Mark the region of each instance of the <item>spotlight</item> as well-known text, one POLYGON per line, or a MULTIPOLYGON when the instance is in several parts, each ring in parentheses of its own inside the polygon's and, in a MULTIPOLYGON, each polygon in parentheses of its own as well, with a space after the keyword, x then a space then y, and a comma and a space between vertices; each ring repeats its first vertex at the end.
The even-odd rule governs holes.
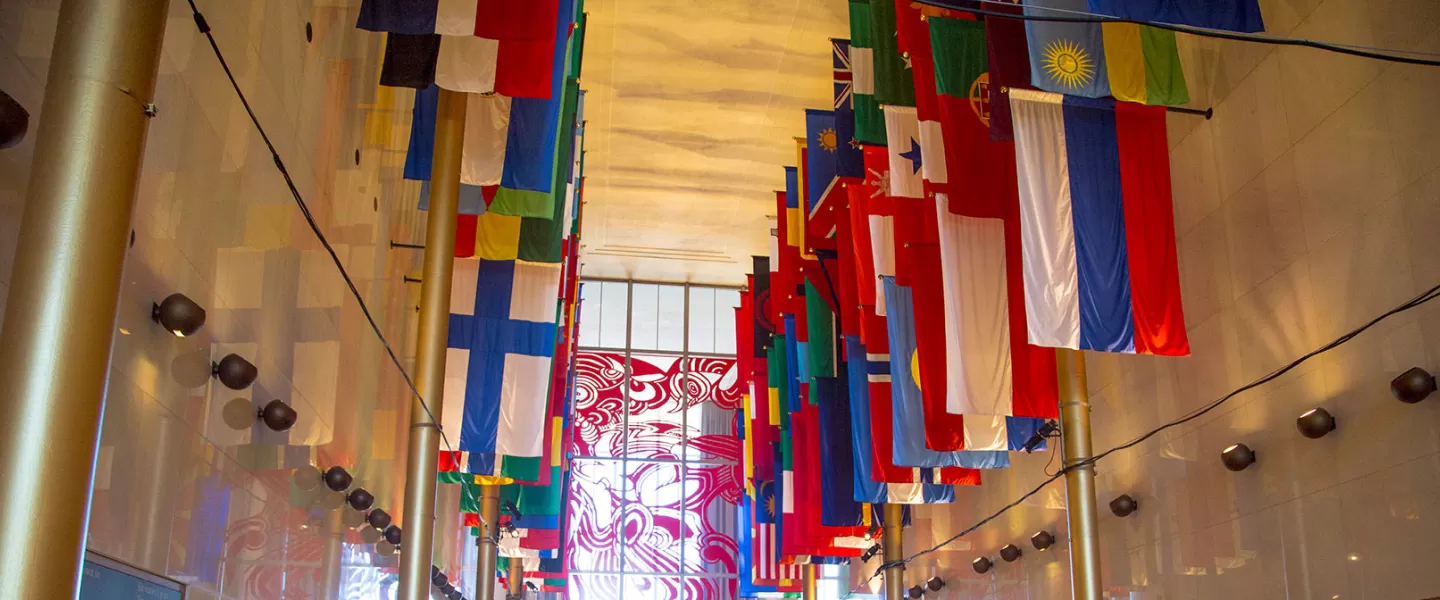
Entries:
POLYGON ((1031 453, 1042 444, 1046 439, 1055 435, 1059 428, 1058 423, 1052 419, 1042 424, 1030 438, 1025 443, 1022 449, 1027 453, 1031 453))
POLYGON ((432 578, 432 582, 437 575, 441 575, 443 573, 438 566, 432 565, 432 571, 431 569, 432 578))
POLYGON ((867 562, 879 553, 882 549, 881 545, 877 544, 874 544, 867 549, 866 549, 861 556, 862 562, 867 562))
POLYGON ((439 586, 437 586, 442 594, 447 596, 456 589, 448 581, 443 584, 439 586))
POLYGON ((453 590, 446 596, 447 600, 462 600, 463 596, 459 590, 453 590))
POLYGON ((401 544, 402 538, 402 528, 392 525, 384 530, 384 537, 386 541, 397 546, 401 544))
POLYGON ((1256 453, 1243 443, 1231 445, 1222 452, 1222 461, 1227 469, 1236 472, 1243 471, 1256 461, 1256 453))
POLYGON ((369 492, 363 488, 356 488, 347 495, 348 504, 357 511, 362 511, 367 510, 373 506, 374 500, 374 496, 369 492))
POLYGON ((206 320, 206 311, 191 299, 181 293, 173 293, 152 307, 152 320, 163 327, 175 336, 183 338, 194 334, 202 328, 206 320))
POLYGON ((525 587, 531 591, 535 591, 538 592, 538 587, 534 582, 525 581, 525 587))
POLYGON ((259 410, 255 409, 252 400, 245 398, 235 398, 226 404, 222 411, 222 420, 234 430, 247 430, 256 421, 262 422, 273 431, 282 432, 291 428, 296 422, 298 414, 294 409, 282 401, 278 400, 272 400, 259 410))
POLYGON ((273 431, 280 432, 286 431, 293 427, 297 420, 298 414, 292 407, 280 400, 276 399, 269 402, 259 410, 258 418, 269 428, 273 431))
POLYGON ((437 587, 442 587, 448 583, 448 577, 436 567, 432 566, 432 575, 431 580, 433 585, 437 587))
POLYGON ((1317 439, 1323 437, 1336 429, 1336 420, 1329 412, 1322 408, 1314 408, 1297 417, 1296 424, 1297 428, 1306 438, 1317 439))
POLYGON ((503 529, 506 534, 518 538, 520 534, 519 535, 518 529, 513 522, 508 522, 504 525, 503 529))
POLYGON ((1019 559, 1022 555, 1021 549, 1013 544, 1008 544, 1000 549, 1001 558, 1007 562, 1013 562, 1019 559))
POLYGON ((522 515, 515 503, 509 500, 505 500, 501 506, 501 510, 510 514, 516 519, 522 518, 522 515))
POLYGON ((327 487, 333 491, 338 492, 343 492, 350 488, 354 478, 343 468, 335 465, 326 471, 323 478, 327 487))
POLYGON ((873 540, 880 530, 880 527, 876 524, 872 524, 867 530, 863 537, 867 541, 873 540))
POLYGON ((937 576, 929 579, 925 584, 929 591, 938 591, 944 587, 947 583, 941 578, 937 576))
MULTIPOLYGON (((1054 544, 1055 540, 1054 536, 1050 532, 1042 530, 1033 535, 1031 538, 1032 545, 1039 551, 1045 551, 1054 544)), ((1114 506, 1112 501, 1112 511, 1114 506)))
POLYGON ((23 139, 28 130, 29 115, 28 111, 4 91, 0 91, 0 149, 10 148, 20 143, 23 139))
POLYGON ((972 561, 972 566, 976 573, 981 574, 987 573, 993 566, 993 562, 987 557, 980 557, 972 561))
POLYGON ((911 600, 918 600, 923 598, 925 590, 921 585, 916 585, 907 590, 907 598, 911 600))
POLYGON ((392 524, 392 519, 390 515, 382 509, 376 509, 369 512, 367 516, 367 521, 374 529, 383 531, 392 524))
POLYGON ((233 390, 243 390, 250 386, 258 376, 258 369, 251 363, 245 359, 235 354, 229 354, 216 363, 212 363, 212 376, 217 378, 227 387, 233 390))
POLYGON ((1414 367, 1393 379, 1391 383, 1392 394, 1399 400, 1405 403, 1412 404, 1420 402, 1437 390, 1436 378, 1420 367, 1414 367))
POLYGON ((1127 494, 1122 494, 1111 501, 1109 504, 1110 509, 1114 515, 1121 518, 1126 517, 1135 512, 1138 508, 1138 503, 1134 498, 1127 494))

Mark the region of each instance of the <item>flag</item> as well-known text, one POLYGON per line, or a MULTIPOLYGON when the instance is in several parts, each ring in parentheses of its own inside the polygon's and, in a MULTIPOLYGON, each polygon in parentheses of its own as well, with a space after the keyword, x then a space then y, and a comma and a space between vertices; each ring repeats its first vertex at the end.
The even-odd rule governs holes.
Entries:
POLYGON ((860 149, 860 143, 856 138, 856 127, 853 88, 853 75, 850 41, 843 39, 831 39, 834 86, 834 107, 836 123, 837 173, 843 177, 861 177, 863 173, 863 156, 860 149))
POLYGON ((901 54, 897 33, 897 22, 896 7, 892 0, 870 0, 869 5, 870 38, 873 59, 876 102, 882 106, 915 106, 915 93, 909 58, 901 54))
POLYGON ((917 342, 912 290, 887 277, 885 281, 885 291, 890 312, 887 318, 890 348, 890 364, 893 410, 893 454, 896 465, 912 467, 950 467, 954 466, 976 469, 1004 468, 1009 466, 1008 453, 1002 451, 935 451, 928 448, 927 440, 931 437, 927 421, 943 417, 958 419, 955 415, 937 414, 932 416, 922 397, 920 385, 925 381, 921 378, 920 351, 917 342))
MULTIPOLYGON (((805 153, 806 199, 806 215, 803 254, 812 254, 815 248, 833 248, 833 242, 826 242, 826 238, 833 238, 835 234, 835 201, 830 198, 839 187, 838 170, 841 145, 836 129, 836 112, 809 109, 805 111, 807 130, 805 153)), ((846 152, 852 151, 847 142, 844 147, 846 152)))
MULTIPOLYGON (((915 107, 895 105, 885 105, 884 111, 887 139, 889 196, 900 198, 920 198, 924 196, 922 168, 927 158, 919 139, 921 135, 915 107)), ((943 160, 941 156, 929 157, 930 160, 943 160)))
POLYGON ((894 0, 896 10, 898 43, 909 62, 913 81, 918 139, 922 155, 931 159, 921 162, 921 175, 925 181, 934 184, 945 184, 948 180, 946 163, 944 156, 930 37, 926 21, 953 12, 942 8, 921 8, 920 3, 909 0, 894 0))
MULTIPOLYGON (((978 89, 971 89, 969 96, 973 102, 980 102, 983 110, 989 114, 988 124, 992 141, 1008 141, 1013 140, 1008 93, 1010 88, 1032 89, 1028 45, 1024 20, 1019 19, 990 17, 984 20, 989 70, 984 80, 978 83, 978 89)), ((1023 6, 1000 3, 987 5, 987 10, 1018 15, 1023 14, 1023 6)))
MULTIPOLYGON (((499 0, 362 0, 356 28, 389 33, 381 79, 384 84, 422 88, 434 83, 448 90, 475 93, 496 93, 511 97, 549 99, 554 93, 552 84, 557 16, 563 20, 571 18, 564 3, 559 0, 539 0, 519 10, 499 0)), ((569 21, 563 33, 568 34, 569 21)))
POLYGON ((865 348, 858 336, 847 336, 848 416, 848 422, 840 422, 829 425, 836 433, 849 433, 853 453, 852 475, 854 499, 861 502, 915 504, 949 503, 954 501, 954 488, 948 485, 913 483, 884 483, 877 479, 873 469, 874 460, 872 447, 869 381, 865 348))
POLYGON ((929 20, 934 52, 947 158, 955 166, 956 182, 949 194, 937 194, 946 330, 947 412, 965 415, 966 447, 974 449, 1014 447, 1006 419, 993 419, 994 428, 983 428, 982 415, 1055 418, 1058 405, 1054 351, 1027 343, 1020 227, 1012 142, 991 142, 983 103, 978 102, 973 92, 987 74, 987 28, 974 21, 937 18, 929 20))
POLYGON ((871 38, 870 0, 852 0, 848 3, 850 32, 849 48, 852 73, 852 105, 855 123, 855 139, 865 144, 884 144, 885 136, 883 117, 875 96, 875 76, 873 46, 871 38))
POLYGON ((448 337, 445 406, 463 406, 463 420, 455 430, 460 431, 459 449, 470 453, 470 472, 485 475, 499 475, 494 456, 540 457, 544 449, 547 402, 551 368, 556 340, 556 309, 561 273, 560 265, 509 260, 505 261, 470 259, 455 261, 448 337))
POLYGON ((1261 12, 1257 0, 1087 0, 1088 10, 1093 13, 1140 21, 1157 22, 1248 33, 1265 31, 1261 12))
MULTIPOLYGON (((894 246, 894 201, 890 195, 891 173, 887 146, 867 146, 863 148, 866 176, 854 194, 863 197, 864 215, 868 228, 868 255, 857 260, 872 266, 864 273, 874 285, 874 305, 878 315, 884 316, 886 312, 881 276, 893 276, 897 273, 894 246)), ((857 252, 867 252, 863 247, 857 247, 857 252)))
MULTIPOLYGON (((1032 81, 1035 87, 1052 92, 1096 98, 1112 96, 1119 100, 1160 105, 1181 105, 1190 102, 1173 32, 1129 23, 1081 23, 1031 20, 1026 22, 1032 81)), ((1035 0, 1026 4, 1025 14, 1037 16, 1055 16, 1066 11, 1086 11, 1084 0, 1035 0)))
POLYGON ((770 316, 771 306, 771 294, 770 257, 754 256, 752 262, 754 280, 751 289, 753 320, 752 328, 753 334, 752 350, 754 358, 758 361, 763 361, 766 356, 766 350, 772 345, 775 326, 770 316))
POLYGON ((1078 98, 1025 90, 1012 90, 1020 203, 1028 338, 1035 345, 1080 349, 1185 356, 1189 351, 1180 299, 1164 110, 1158 107, 1078 98))
POLYGON ((855 466, 850 427, 848 377, 817 377, 814 381, 814 391, 818 404, 819 440, 821 480, 821 524, 828 526, 852 526, 862 524, 862 511, 868 511, 868 506, 857 500, 855 491, 855 466))

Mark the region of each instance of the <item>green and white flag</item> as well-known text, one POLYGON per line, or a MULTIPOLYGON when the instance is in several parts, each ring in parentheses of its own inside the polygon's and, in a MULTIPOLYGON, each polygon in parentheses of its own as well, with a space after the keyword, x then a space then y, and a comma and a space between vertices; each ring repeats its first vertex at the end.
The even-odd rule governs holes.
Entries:
POLYGON ((884 145, 886 141, 884 119, 875 96, 875 70, 871 29, 871 0, 851 0, 849 4, 850 24, 850 57, 853 76, 853 104, 855 119, 855 140, 865 144, 884 145))

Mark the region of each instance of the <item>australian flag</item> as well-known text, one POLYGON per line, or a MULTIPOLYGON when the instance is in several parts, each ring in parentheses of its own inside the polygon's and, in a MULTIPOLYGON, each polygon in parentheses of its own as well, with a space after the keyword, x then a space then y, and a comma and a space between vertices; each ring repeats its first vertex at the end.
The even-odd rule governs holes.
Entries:
POLYGON ((863 156, 859 143, 855 138, 855 120, 853 104, 853 77, 850 53, 850 41, 846 39, 831 39, 832 50, 834 89, 834 108, 837 149, 836 164, 838 177, 864 177, 863 156))

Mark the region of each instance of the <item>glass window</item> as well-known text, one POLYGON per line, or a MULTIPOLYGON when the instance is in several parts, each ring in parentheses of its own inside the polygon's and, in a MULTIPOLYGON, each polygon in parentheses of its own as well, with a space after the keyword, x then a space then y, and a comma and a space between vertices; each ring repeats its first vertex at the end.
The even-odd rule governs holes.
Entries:
POLYGON ((600 282, 601 292, 599 346, 609 348, 625 348, 626 340, 628 292, 629 285, 624 282, 607 282, 600 282))
POLYGON ((736 329, 736 317, 735 310, 740 304, 740 295, 738 290, 716 289, 714 302, 716 311, 715 324, 715 353, 728 355, 736 353, 736 339, 734 333, 736 329))
POLYGON ((659 313, 658 295, 659 286, 652 284, 634 284, 632 289, 633 305, 631 313, 632 329, 631 350, 659 350, 658 341, 659 329, 658 325, 659 313))
POLYGON ((601 299, 600 284, 593 282, 580 284, 579 345, 583 347, 596 347, 600 345, 600 305, 601 299))
POLYGON ((685 287, 668 285, 659 287, 658 301, 659 307, 658 314, 659 342, 655 349, 667 351, 682 351, 684 347, 685 297, 685 287))
MULTIPOLYGON (((714 288, 693 287, 690 291, 689 316, 689 351, 701 353, 715 353, 715 292, 714 288)), ((733 325, 731 329, 733 337, 733 325)))

